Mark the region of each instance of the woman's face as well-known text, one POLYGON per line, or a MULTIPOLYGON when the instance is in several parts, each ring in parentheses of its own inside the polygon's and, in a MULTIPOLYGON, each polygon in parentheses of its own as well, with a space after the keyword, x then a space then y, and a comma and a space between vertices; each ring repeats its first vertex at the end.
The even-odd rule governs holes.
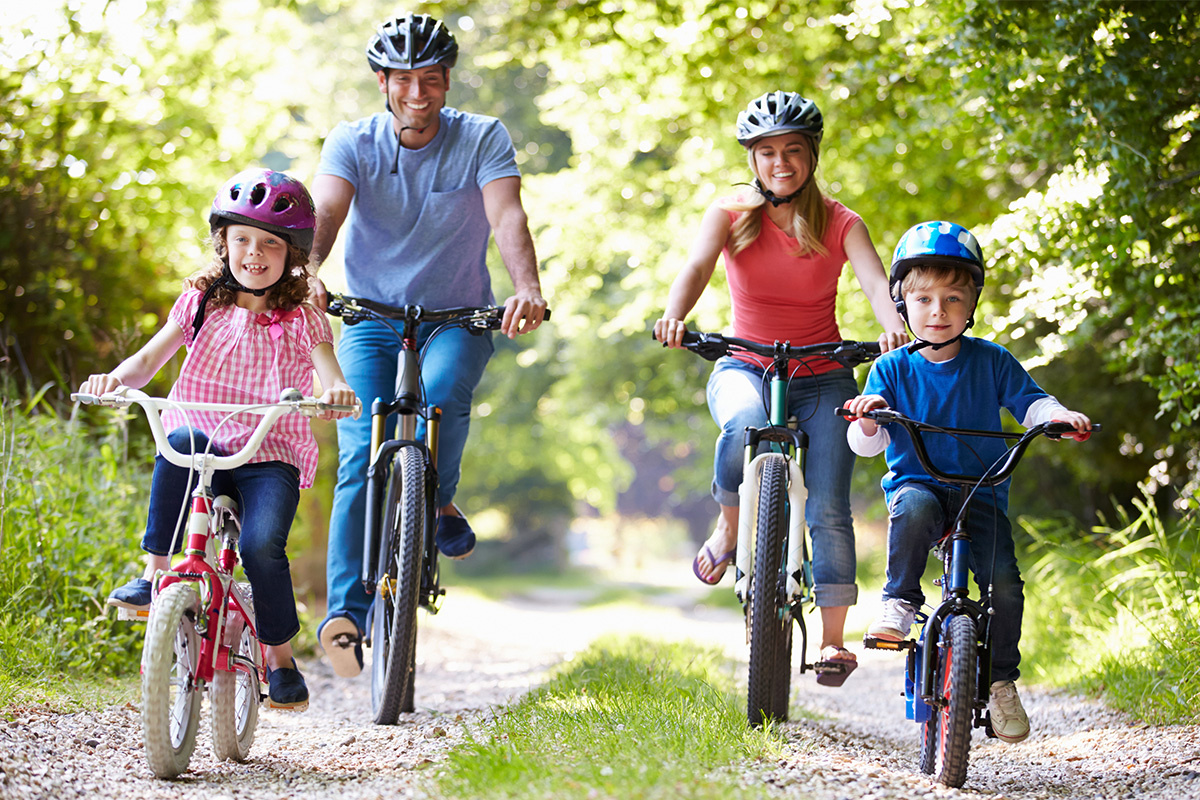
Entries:
POLYGON ((808 179, 812 170, 812 152, 810 138, 803 134, 792 132, 767 137, 754 144, 752 150, 754 170, 763 187, 782 197, 798 191, 808 179))

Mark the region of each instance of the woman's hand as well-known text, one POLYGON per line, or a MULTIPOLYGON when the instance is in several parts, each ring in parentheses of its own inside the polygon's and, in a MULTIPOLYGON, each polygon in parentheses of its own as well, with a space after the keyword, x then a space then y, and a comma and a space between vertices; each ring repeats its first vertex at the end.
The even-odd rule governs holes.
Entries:
POLYGON ((664 317, 656 321, 654 327, 654 338, 666 347, 677 348, 682 348, 683 335, 688 331, 684 320, 664 317))
POLYGON ((910 338, 905 330, 900 332, 883 332, 878 338, 878 342, 882 353, 902 347, 910 342, 910 338))

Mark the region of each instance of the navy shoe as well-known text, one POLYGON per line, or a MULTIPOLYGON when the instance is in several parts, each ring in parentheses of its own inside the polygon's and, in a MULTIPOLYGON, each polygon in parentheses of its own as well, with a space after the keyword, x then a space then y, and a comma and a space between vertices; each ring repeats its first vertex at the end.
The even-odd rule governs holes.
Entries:
POLYGON ((440 516, 435 538, 438 550, 444 555, 452 559, 459 560, 464 559, 472 553, 476 542, 476 536, 464 517, 443 515, 440 516))
POLYGON ((268 665, 266 669, 270 707, 280 709, 303 711, 308 705, 309 693, 303 676, 298 669, 293 658, 291 668, 281 668, 273 671, 268 665))
POLYGON ((107 605, 128 609, 134 611, 147 611, 151 605, 152 593, 152 586, 149 580, 142 578, 137 578, 112 591, 107 599, 107 605))
POLYGON ((355 621, 339 612, 339 616, 328 617, 318 630, 318 637, 321 645, 329 659, 336 675, 348 678, 357 676, 363 669, 362 636, 355 621))

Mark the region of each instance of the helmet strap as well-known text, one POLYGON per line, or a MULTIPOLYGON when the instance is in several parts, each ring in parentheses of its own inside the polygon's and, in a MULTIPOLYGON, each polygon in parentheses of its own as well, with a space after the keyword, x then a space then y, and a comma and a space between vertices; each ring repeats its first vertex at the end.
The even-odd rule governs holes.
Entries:
MULTIPOLYGON (((396 152, 392 168, 390 174, 394 175, 398 174, 398 165, 399 153, 403 147, 402 142, 402 135, 405 130, 414 130, 419 134, 423 134, 427 128, 415 128, 411 126, 403 126, 397 136, 397 145, 396 152)), ((389 111, 391 110, 389 105, 389 111)))
POLYGON ((217 289, 222 286, 236 292, 244 292, 259 297, 264 295, 281 282, 286 275, 286 271, 275 284, 264 289, 249 289, 238 282, 234 277, 226 259, 221 275, 211 283, 202 296, 193 323, 193 342, 197 338, 205 317, 207 304, 217 289))

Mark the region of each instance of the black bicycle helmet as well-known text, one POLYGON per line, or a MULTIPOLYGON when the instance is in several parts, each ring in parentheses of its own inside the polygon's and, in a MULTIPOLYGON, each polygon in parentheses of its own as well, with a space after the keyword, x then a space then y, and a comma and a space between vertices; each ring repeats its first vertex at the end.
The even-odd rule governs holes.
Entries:
POLYGON ((458 45, 449 29, 441 22, 426 14, 410 14, 388 20, 381 24, 366 50, 368 60, 373 70, 379 72, 388 69, 416 69, 439 64, 449 68, 455 65, 458 53, 458 45))
POLYGON ((748 148, 764 137, 791 132, 798 132, 809 136, 813 143, 814 156, 818 153, 823 133, 823 117, 816 104, 796 93, 777 90, 763 95, 753 101, 738 115, 736 132, 739 143, 748 148))

